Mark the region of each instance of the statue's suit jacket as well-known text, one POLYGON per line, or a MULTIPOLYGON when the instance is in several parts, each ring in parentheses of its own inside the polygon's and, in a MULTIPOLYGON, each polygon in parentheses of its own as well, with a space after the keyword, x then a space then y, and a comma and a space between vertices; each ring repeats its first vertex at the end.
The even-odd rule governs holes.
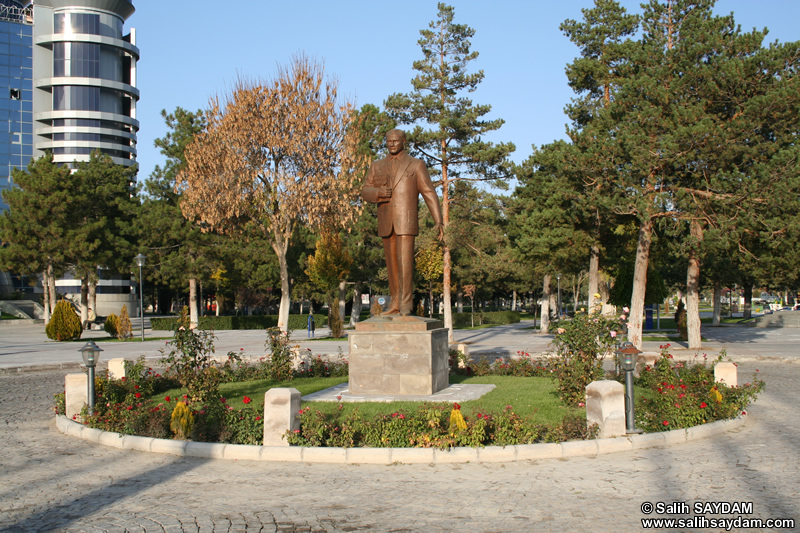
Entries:
POLYGON ((436 223, 442 224, 442 216, 439 201, 426 166, 421 160, 411 157, 405 151, 399 156, 395 174, 391 176, 389 157, 374 162, 369 169, 362 192, 363 200, 378 204, 378 232, 380 237, 388 237, 393 231, 398 235, 418 235, 419 231, 418 213, 419 195, 422 195, 436 223), (378 198, 379 187, 388 185, 393 189, 391 198, 378 198))

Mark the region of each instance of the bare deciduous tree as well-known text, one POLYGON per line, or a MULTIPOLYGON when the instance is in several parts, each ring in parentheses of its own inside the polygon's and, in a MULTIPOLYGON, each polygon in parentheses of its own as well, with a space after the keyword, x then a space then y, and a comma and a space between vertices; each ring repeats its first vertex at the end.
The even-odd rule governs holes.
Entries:
POLYGON ((195 219, 210 229, 230 233, 236 232, 248 223, 257 227, 269 238, 280 263, 281 295, 278 326, 284 331, 288 327, 290 284, 286 254, 296 224, 301 223, 313 228, 325 226, 349 226, 361 212, 356 203, 366 162, 357 153, 357 128, 350 127, 355 116, 353 103, 338 100, 338 82, 325 79, 324 66, 301 55, 294 58, 288 66, 279 66, 275 79, 263 81, 238 80, 230 95, 212 98, 207 113, 208 127, 186 150, 187 167, 178 176, 176 187, 184 193, 183 212, 186 217, 195 219))

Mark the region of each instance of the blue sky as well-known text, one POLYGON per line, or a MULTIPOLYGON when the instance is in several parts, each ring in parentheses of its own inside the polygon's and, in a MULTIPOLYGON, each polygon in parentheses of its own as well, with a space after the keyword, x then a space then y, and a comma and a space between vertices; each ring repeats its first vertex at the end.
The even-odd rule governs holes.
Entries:
MULTIPOLYGON (((139 179, 147 178, 164 159, 152 143, 167 132, 160 110, 172 111, 179 106, 192 111, 206 107, 210 96, 227 92, 239 75, 249 78, 271 78, 278 64, 286 64, 298 51, 325 62, 327 73, 339 80, 341 92, 355 99, 358 106, 369 103, 381 106, 388 94, 411 91, 412 62, 421 58, 418 33, 437 17, 436 0, 412 0, 400 2, 298 0, 292 3, 267 0, 232 3, 203 0, 134 0, 136 11, 125 25, 136 29, 141 58, 138 64, 138 86, 142 92, 137 111, 141 129, 138 136, 139 179)), ((562 110, 574 95, 566 83, 564 67, 576 57, 579 51, 557 28, 567 18, 582 20, 581 8, 591 8, 594 0, 463 0, 450 0, 455 9, 455 21, 476 29, 471 48, 481 54, 471 67, 485 72, 485 80, 471 96, 474 102, 493 106, 489 118, 503 118, 507 123, 488 140, 513 142, 518 148, 511 158, 520 163, 532 153, 532 148, 564 137, 566 119, 562 110)), ((717 0, 716 13, 733 13, 744 31, 767 27, 770 31, 764 43, 800 41, 800 0, 717 0)), ((639 1, 621 0, 629 12, 640 13, 639 1)))

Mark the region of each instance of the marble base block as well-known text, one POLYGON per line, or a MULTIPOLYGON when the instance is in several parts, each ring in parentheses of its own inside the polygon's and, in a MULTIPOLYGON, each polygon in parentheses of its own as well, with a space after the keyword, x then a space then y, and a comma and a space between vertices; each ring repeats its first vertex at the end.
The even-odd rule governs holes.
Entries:
POLYGON ((449 372, 448 359, 449 355, 448 332, 438 320, 415 317, 377 317, 357 324, 355 331, 349 334, 349 391, 355 394, 430 395, 449 387, 449 372))

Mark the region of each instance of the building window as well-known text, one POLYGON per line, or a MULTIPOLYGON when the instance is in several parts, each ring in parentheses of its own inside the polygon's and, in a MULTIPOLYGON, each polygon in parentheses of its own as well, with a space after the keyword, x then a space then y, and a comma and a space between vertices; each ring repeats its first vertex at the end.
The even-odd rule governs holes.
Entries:
POLYGON ((13 100, 20 100, 21 98, 21 89, 11 88, 10 91, 10 98, 13 100))

